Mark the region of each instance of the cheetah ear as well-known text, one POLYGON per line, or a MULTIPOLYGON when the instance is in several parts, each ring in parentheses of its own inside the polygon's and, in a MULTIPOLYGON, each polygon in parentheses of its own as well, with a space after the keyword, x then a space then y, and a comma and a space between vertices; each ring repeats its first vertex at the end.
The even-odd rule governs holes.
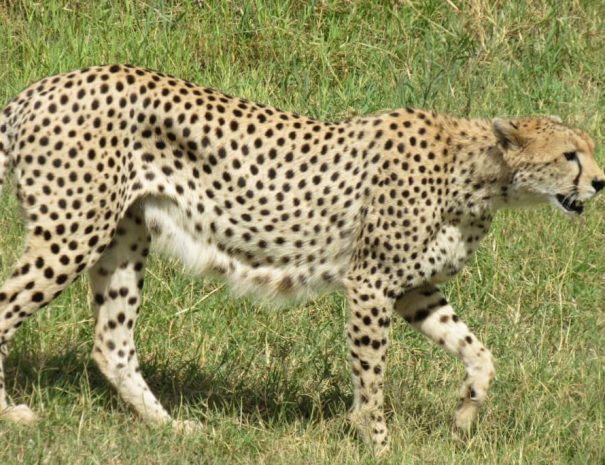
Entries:
POLYGON ((493 130, 499 142, 505 150, 512 149, 519 149, 523 144, 521 133, 517 124, 511 120, 507 120, 499 118, 494 118, 492 121, 493 130))
POLYGON ((547 115, 547 118, 556 123, 562 124, 563 122, 561 118, 557 115, 547 115))
POLYGON ((575 129, 574 132, 583 139, 584 142, 588 145, 590 152, 590 153, 594 153, 595 148, 595 144, 593 140, 588 134, 583 131, 579 129, 575 129))

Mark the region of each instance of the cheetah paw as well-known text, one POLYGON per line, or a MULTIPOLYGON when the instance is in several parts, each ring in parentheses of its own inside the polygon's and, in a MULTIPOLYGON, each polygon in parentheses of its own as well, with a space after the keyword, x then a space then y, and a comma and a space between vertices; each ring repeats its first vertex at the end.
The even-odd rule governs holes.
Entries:
POLYGON ((38 417, 29 407, 24 404, 18 404, 20 405, 11 406, 6 408, 0 412, 0 420, 4 420, 16 424, 30 426, 34 424, 38 421, 38 417))
POLYGON ((174 432, 186 434, 191 434, 202 430, 202 425, 198 422, 190 420, 173 420, 171 424, 174 432))
POLYGON ((375 457, 380 459, 385 457, 389 455, 390 451, 390 447, 389 444, 385 444, 387 445, 375 445, 373 449, 375 457))
POLYGON ((473 424, 475 418, 478 410, 478 406, 477 402, 471 400, 465 399, 460 406, 456 412, 455 419, 455 428, 461 433, 466 435, 470 434, 473 424))

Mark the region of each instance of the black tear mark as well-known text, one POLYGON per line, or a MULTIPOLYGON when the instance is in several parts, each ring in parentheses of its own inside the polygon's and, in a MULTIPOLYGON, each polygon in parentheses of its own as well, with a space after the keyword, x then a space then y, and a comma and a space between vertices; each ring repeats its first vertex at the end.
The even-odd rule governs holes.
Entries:
POLYGON ((579 158, 576 157, 575 161, 577 162, 579 168, 579 172, 575 179, 574 180, 574 184, 576 187, 576 189, 579 185, 579 181, 582 174, 583 168, 579 158))

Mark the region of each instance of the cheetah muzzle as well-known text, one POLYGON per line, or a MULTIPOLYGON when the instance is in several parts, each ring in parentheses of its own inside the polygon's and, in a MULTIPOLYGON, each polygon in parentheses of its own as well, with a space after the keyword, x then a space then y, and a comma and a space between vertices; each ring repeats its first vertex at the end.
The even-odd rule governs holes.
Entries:
POLYGON ((179 258, 190 271, 222 275, 237 292, 251 292, 275 298, 299 299, 329 289, 343 289, 350 307, 346 333, 355 390, 351 420, 364 440, 379 452, 388 448, 387 428, 383 411, 383 385, 391 319, 396 312, 416 330, 463 361, 467 374, 460 389, 455 424, 460 430, 468 430, 495 374, 491 354, 459 317, 437 286, 459 272, 487 233, 496 210, 551 201, 566 213, 581 214, 584 203, 605 185, 605 176, 594 160, 594 144, 589 136, 550 117, 484 120, 455 118, 429 111, 408 108, 327 123, 230 96, 157 72, 125 64, 88 68, 43 79, 16 96, 0 114, 0 184, 12 168, 18 197, 27 223, 26 247, 13 272, 0 289, 0 418, 29 424, 36 418, 29 407, 9 405, 2 362, 6 357, 9 341, 26 318, 51 301, 86 270, 90 276, 95 312, 95 338, 92 357, 123 399, 145 421, 171 424, 179 431, 195 431, 191 422, 175 422, 152 393, 139 370, 134 334, 141 299, 146 261, 152 244, 160 252, 179 258))

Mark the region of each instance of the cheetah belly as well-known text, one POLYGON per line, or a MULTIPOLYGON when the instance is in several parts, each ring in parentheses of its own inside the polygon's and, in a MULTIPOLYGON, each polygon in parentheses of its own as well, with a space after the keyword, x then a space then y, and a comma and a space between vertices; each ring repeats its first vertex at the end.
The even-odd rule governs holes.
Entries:
POLYGON ((480 236, 477 228, 461 226, 444 226, 438 234, 435 240, 429 249, 434 260, 434 264, 429 264, 427 276, 430 276, 430 282, 436 284, 444 282, 450 279, 458 273, 475 251, 478 245, 480 236))
POLYGON ((339 287, 348 264, 348 259, 335 260, 313 266, 305 266, 299 263, 293 263, 287 266, 252 265, 242 258, 225 251, 225 247, 217 247, 218 243, 230 243, 228 239, 211 232, 210 222, 217 219, 208 214, 193 219, 188 217, 177 204, 167 199, 157 198, 150 198, 142 202, 143 215, 148 229, 151 235, 153 247, 159 252, 179 259, 187 270, 197 273, 218 275, 227 279, 237 294, 254 294, 263 297, 297 299, 306 298, 328 288, 339 287))

